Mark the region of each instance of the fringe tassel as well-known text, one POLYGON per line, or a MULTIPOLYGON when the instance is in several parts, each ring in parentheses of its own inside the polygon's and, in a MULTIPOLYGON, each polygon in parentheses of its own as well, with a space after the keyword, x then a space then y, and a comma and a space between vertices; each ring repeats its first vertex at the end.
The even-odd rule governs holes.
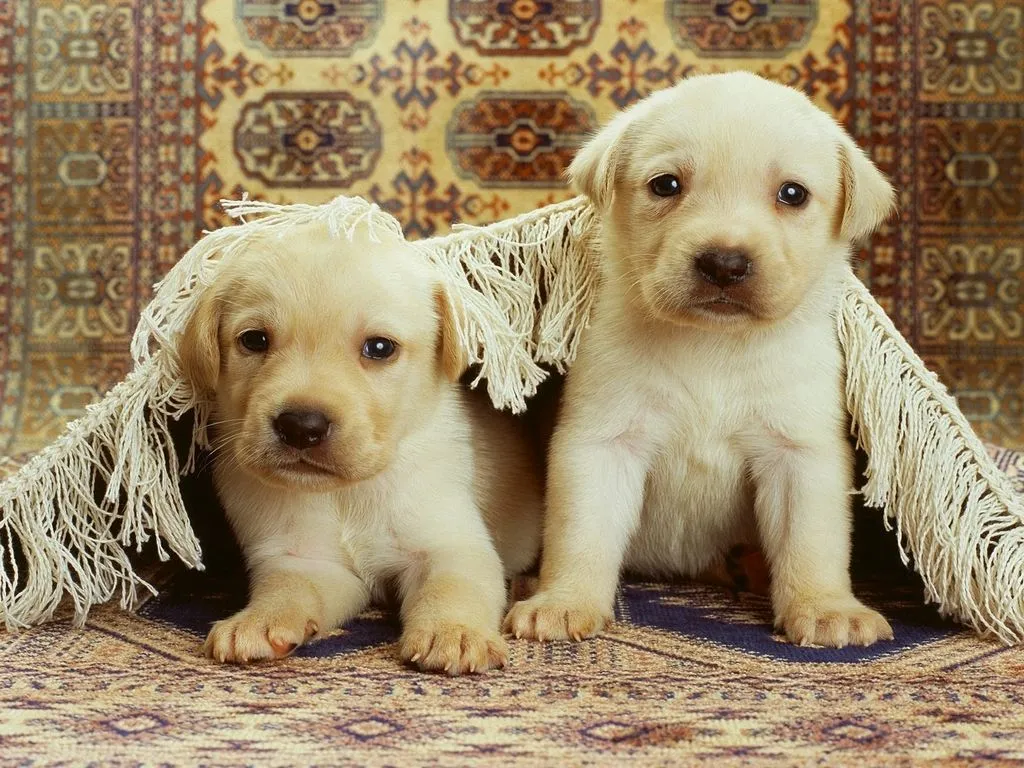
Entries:
POLYGON ((41 451, 0 488, 0 614, 7 630, 26 627, 49 620, 65 595, 72 601, 75 624, 83 624, 90 606, 113 599, 119 592, 121 608, 130 609, 137 603, 139 588, 155 594, 155 590, 134 572, 127 549, 139 550, 153 537, 161 560, 168 560, 168 549, 190 567, 201 568, 199 545, 192 531, 179 492, 177 455, 167 424, 167 415, 184 407, 177 387, 161 397, 165 384, 158 360, 134 370, 83 417, 69 425, 61 438, 41 451), (103 497, 97 497, 100 483, 107 485, 103 497))
MULTIPOLYGON (((151 537, 162 560, 174 554, 190 567, 201 568, 200 553, 177 487, 179 472, 193 469, 196 450, 208 446, 209 404, 199 400, 181 375, 174 344, 215 273, 218 260, 248 246, 252 237, 286 237, 296 225, 322 221, 334 236, 352 238, 356 228, 364 228, 372 239, 403 238, 398 221, 363 199, 340 197, 324 205, 279 205, 249 200, 221 202, 226 211, 245 225, 206 233, 156 287, 154 299, 143 313, 130 348, 136 365, 126 379, 0 487, 0 617, 9 630, 48 620, 64 596, 73 603, 75 621, 82 624, 90 607, 119 595, 122 608, 132 608, 140 589, 154 591, 133 569, 128 549, 139 550, 151 537), (168 422, 191 411, 196 415, 192 446, 184 468, 179 465, 168 422)), ((847 406, 858 441, 868 454, 867 482, 863 492, 869 505, 886 508, 887 522, 894 521, 903 557, 925 577, 926 598, 967 624, 1010 643, 1024 641, 1024 503, 989 457, 951 397, 904 340, 852 271, 836 319, 847 362, 847 406)), ((521 411, 546 374, 543 364, 563 371, 575 358, 581 333, 587 325, 600 273, 588 241, 600 226, 593 211, 582 197, 483 227, 457 227, 452 234, 415 244, 436 264, 455 295, 459 335, 471 362, 479 364, 495 406, 521 411)))
POLYGON ((595 213, 582 196, 484 227, 457 225, 450 235, 417 243, 438 267, 458 298, 457 322, 460 338, 471 364, 480 364, 480 372, 473 385, 486 378, 489 396, 497 407, 521 412, 547 374, 539 364, 550 364, 562 373, 575 358, 581 331, 586 327, 595 293, 598 270, 592 262, 593 249, 587 246, 596 222, 595 213))
POLYGON ((895 525, 904 564, 911 564, 924 580, 926 601, 937 603, 943 613, 1010 644, 1024 641, 1024 500, 1014 492, 1010 479, 995 466, 951 395, 914 352, 864 286, 851 272, 838 317, 838 335, 845 351, 847 408, 853 419, 853 433, 869 459, 863 491, 867 505, 885 508, 887 527, 895 525))

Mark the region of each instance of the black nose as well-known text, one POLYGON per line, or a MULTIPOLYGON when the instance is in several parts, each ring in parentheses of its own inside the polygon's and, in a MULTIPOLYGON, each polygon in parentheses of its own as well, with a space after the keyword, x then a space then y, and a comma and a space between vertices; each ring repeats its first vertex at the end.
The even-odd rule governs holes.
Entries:
POLYGON ((273 421, 273 426, 281 441, 288 446, 299 449, 306 449, 320 444, 326 437, 332 424, 322 412, 308 410, 288 410, 280 413, 273 421))
POLYGON ((750 274, 751 263, 746 254, 739 250, 710 250, 699 254, 696 259, 696 266, 701 275, 709 282, 723 288, 745 280, 750 274))

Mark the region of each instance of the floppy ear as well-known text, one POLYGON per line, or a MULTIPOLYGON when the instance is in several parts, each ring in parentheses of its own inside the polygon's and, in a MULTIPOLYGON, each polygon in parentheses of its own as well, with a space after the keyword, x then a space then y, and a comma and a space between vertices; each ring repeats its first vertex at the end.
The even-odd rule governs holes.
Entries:
POLYGON ((219 302, 213 287, 207 289, 177 342, 177 353, 182 372, 197 392, 209 395, 215 392, 219 376, 220 362, 219 339, 219 302))
POLYGON ((842 192, 839 232, 839 238, 852 243, 857 243, 870 235, 889 217, 896 205, 895 192, 888 180, 863 151, 843 130, 839 149, 842 192))
POLYGON ((621 140, 628 126, 634 118, 634 110, 627 110, 618 114, 584 145, 580 149, 569 166, 568 173, 570 179, 577 190, 588 197, 594 206, 600 210, 606 210, 612 201, 616 174, 621 150, 621 140))
POLYGON ((449 291, 438 284, 434 292, 438 315, 440 322, 439 357, 445 376, 452 382, 457 382, 468 367, 468 357, 463 348, 457 331, 454 300, 449 291))

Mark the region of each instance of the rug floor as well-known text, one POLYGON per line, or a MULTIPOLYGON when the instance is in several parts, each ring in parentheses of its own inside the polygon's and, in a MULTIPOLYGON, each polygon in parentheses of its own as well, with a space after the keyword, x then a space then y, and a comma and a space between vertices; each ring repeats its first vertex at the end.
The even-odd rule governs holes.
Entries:
POLYGON ((789 646, 772 632, 765 598, 692 583, 662 584, 628 580, 618 592, 616 623, 601 637, 578 644, 513 641, 507 669, 456 680, 402 668, 395 655, 398 624, 389 609, 375 609, 284 661, 239 667, 218 665, 201 656, 201 643, 210 622, 238 608, 244 596, 238 585, 193 573, 160 576, 161 592, 132 615, 109 606, 95 611, 81 630, 61 621, 25 632, 0 636, 0 763, 7 765, 398 765, 676 765, 711 759, 716 765, 751 764, 901 765, 922 761, 957 765, 1024 761, 1024 649, 1007 649, 950 624, 922 604, 919 588, 911 584, 861 584, 858 592, 891 619, 897 639, 868 648, 830 650, 789 646))

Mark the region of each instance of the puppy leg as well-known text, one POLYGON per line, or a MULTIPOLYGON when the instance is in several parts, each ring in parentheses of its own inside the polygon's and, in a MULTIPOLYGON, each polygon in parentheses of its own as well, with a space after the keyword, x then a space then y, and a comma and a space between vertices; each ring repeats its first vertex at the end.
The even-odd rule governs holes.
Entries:
POLYGON ((251 592, 249 604, 243 610, 213 626, 203 647, 206 655, 220 662, 245 663, 258 660, 283 658, 323 630, 327 630, 347 620, 364 608, 369 601, 369 594, 364 583, 341 564, 309 560, 287 555, 267 559, 250 569, 251 592))
POLYGON ((403 633, 400 642, 399 653, 402 660, 416 665, 423 671, 442 671, 454 676, 503 667, 507 659, 507 646, 497 629, 505 603, 505 585, 502 564, 485 534, 475 542, 476 546, 465 546, 428 553, 401 575, 403 633))
POLYGON ((794 644, 838 647, 850 645, 869 645, 879 639, 892 639, 892 629, 881 615, 863 605, 852 593, 849 571, 851 540, 851 520, 847 448, 844 444, 814 448, 784 448, 769 452, 753 462, 756 489, 755 510, 771 572, 771 592, 776 624, 794 644))
POLYGON ((644 481, 649 463, 646 450, 638 450, 636 444, 618 440, 593 443, 559 435, 552 445, 547 517, 543 543, 539 590, 535 596, 512 606, 504 622, 505 631, 516 636, 540 640, 561 639, 579 640, 597 634, 612 617, 614 596, 626 547, 638 523, 643 500, 644 481))

